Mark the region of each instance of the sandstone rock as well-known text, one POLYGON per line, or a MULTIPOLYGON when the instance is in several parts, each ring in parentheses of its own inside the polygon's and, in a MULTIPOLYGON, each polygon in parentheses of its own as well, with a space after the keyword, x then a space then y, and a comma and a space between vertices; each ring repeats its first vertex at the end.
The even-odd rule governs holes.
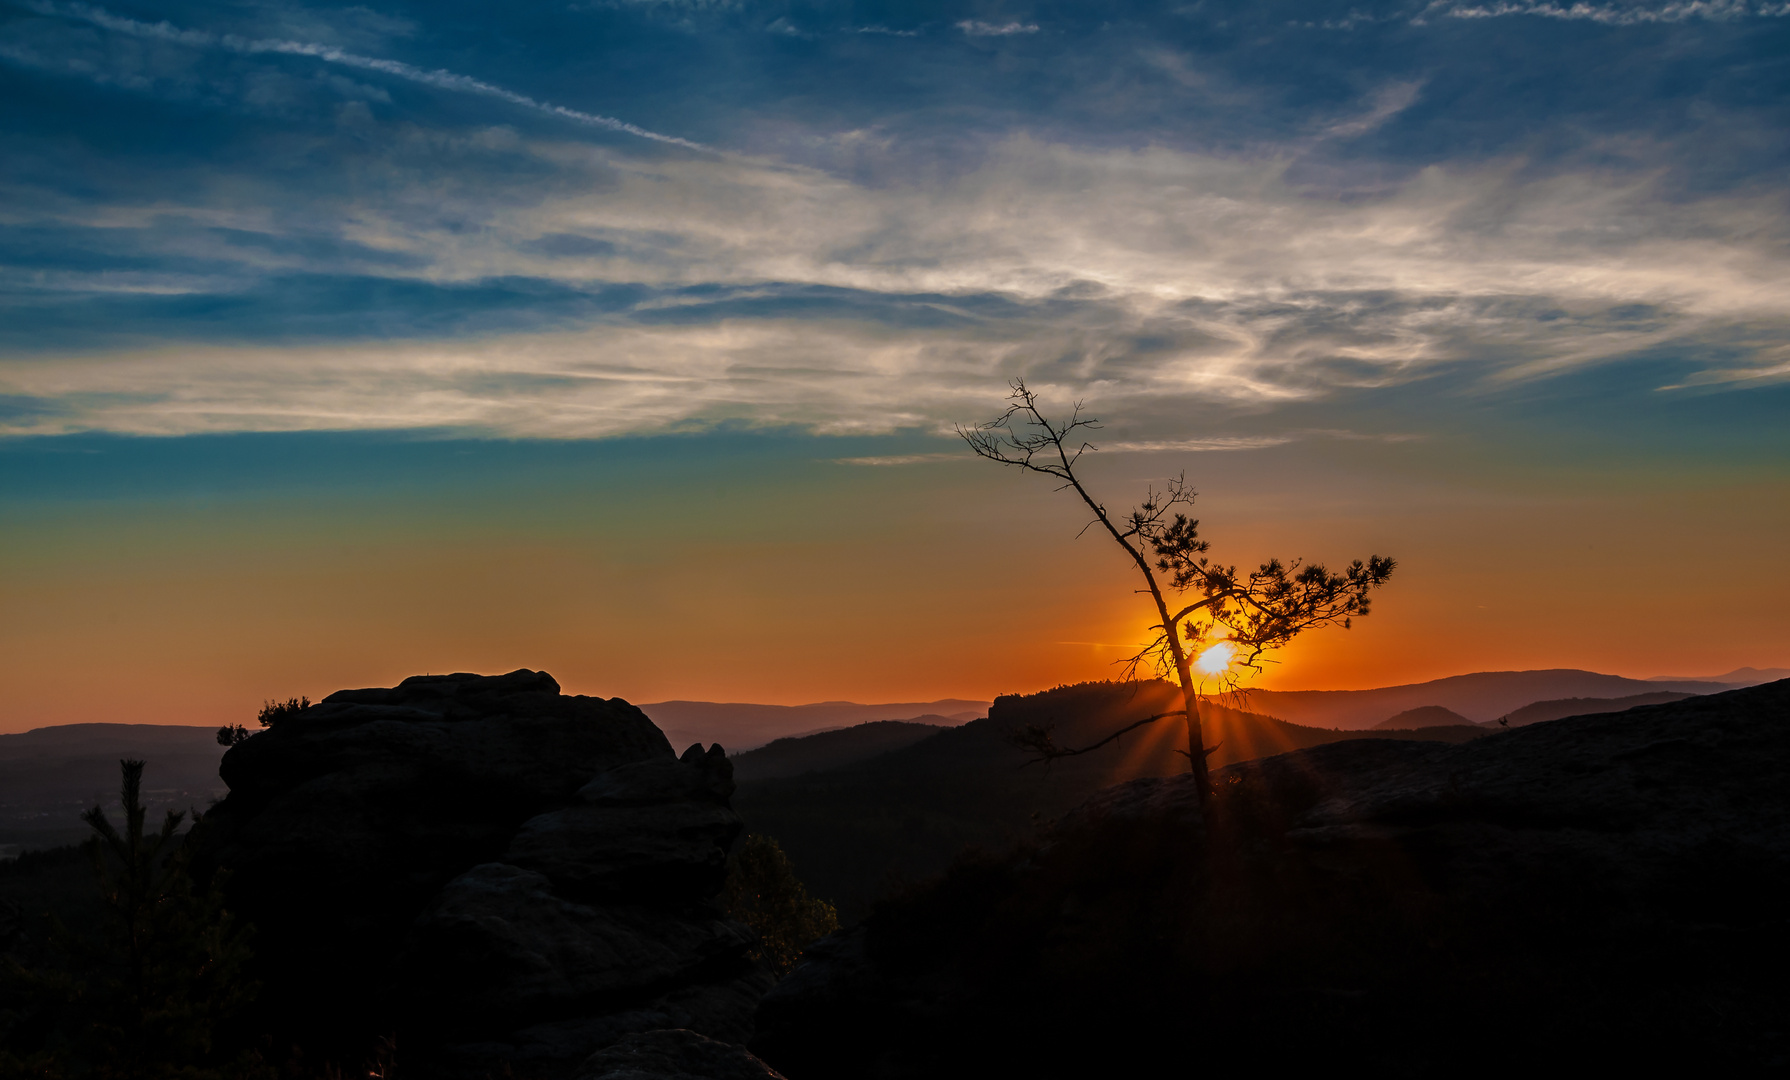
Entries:
POLYGON ((617 767, 599 775, 578 791, 579 798, 588 803, 599 805, 631 805, 660 803, 680 799, 691 799, 725 805, 734 792, 731 761, 718 743, 704 753, 701 744, 692 744, 676 763, 657 759, 617 767))
POLYGON ((689 802, 643 806, 577 806, 540 815, 523 824, 502 857, 506 862, 545 874, 566 895, 586 900, 715 894, 725 882, 727 850, 741 830, 740 818, 724 805, 689 802))
POLYGON ((630 1036, 585 1061, 578 1071, 576 1080, 769 1080, 782 1077, 744 1048, 707 1038, 687 1029, 652 1031, 630 1036))
POLYGON ((668 988, 740 973, 740 958, 753 942, 751 931, 704 904, 673 911, 642 905, 587 906, 562 898, 545 875, 494 862, 473 868, 450 883, 415 923, 408 951, 408 985, 420 1012, 450 1031, 516 1027, 532 1018, 573 1016, 597 1010, 614 1001, 648 1002, 668 988))
POLYGON ((729 806, 731 767, 722 748, 692 748, 681 761, 646 716, 623 700, 564 696, 548 674, 524 670, 494 677, 461 674, 409 678, 395 688, 340 691, 229 750, 220 771, 231 789, 194 837, 199 868, 228 870, 231 903, 258 927, 266 1017, 313 1056, 351 1058, 364 1040, 398 1030, 413 1066, 440 1078, 498 1072, 559 1077, 605 1042, 651 1027, 687 1026, 737 1040, 749 1035, 751 1005, 767 980, 746 957, 751 931, 722 917, 710 900, 722 885, 726 850, 741 828, 729 806))

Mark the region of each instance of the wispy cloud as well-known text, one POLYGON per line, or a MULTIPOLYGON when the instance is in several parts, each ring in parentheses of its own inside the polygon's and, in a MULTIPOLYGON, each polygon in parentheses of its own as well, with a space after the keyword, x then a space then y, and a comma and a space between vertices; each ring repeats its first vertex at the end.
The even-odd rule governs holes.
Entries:
POLYGON ((852 457, 832 459, 835 464, 854 466, 889 467, 940 462, 963 459, 963 454, 941 453, 918 453, 910 454, 852 457))
POLYGON ((1040 28, 1037 24, 1012 21, 1004 23, 994 23, 977 20, 964 20, 954 24, 965 34, 971 36, 1008 36, 1038 33, 1040 28))
MULTIPOLYGON (((790 129, 811 167, 760 152, 668 153, 551 124, 470 126, 449 97, 389 106, 365 88, 394 78, 679 145, 694 145, 445 69, 387 59, 378 32, 335 38, 312 17, 238 35, 122 16, 97 6, 40 0, 10 48, 21 65, 59 55, 99 80, 235 77, 352 80, 359 89, 309 84, 322 107, 222 152, 159 155, 148 169, 69 167, 70 183, 40 180, 29 161, 0 175, 0 393, 21 404, 0 421, 12 432, 448 427, 519 436, 580 437, 718 423, 799 425, 817 431, 932 430, 983 414, 988 389, 1014 376, 1136 421, 1107 449, 1236 452, 1296 439, 1353 438, 1314 416, 1248 425, 1189 423, 1189 411, 1225 409, 1270 417, 1437 380, 1455 392, 1495 394, 1578 373, 1645 367, 1638 385, 1735 392, 1774 382, 1790 327, 1790 240, 1780 180, 1698 186, 1671 170, 1694 155, 1661 134, 1574 138, 1575 159, 1538 158, 1532 140, 1452 159, 1423 142, 1412 161, 1371 158, 1460 94, 1445 66, 1364 73, 1360 90, 1241 148, 1164 137, 1088 138, 1049 125, 1087 102, 1085 78, 1036 127, 975 117, 974 153, 962 152, 958 95, 918 138, 876 108, 790 129), (1333 161, 1374 174, 1363 186, 1314 180, 1313 157, 1334 151, 1333 161)), ((1133 36, 1112 45, 1155 95, 1187 92, 1244 111, 1253 99, 1221 57, 1133 36)), ((1037 32, 1035 24, 971 22, 894 49, 959 49, 958 33, 1037 32)), ((833 32, 811 47, 886 54, 833 32)), ((406 38, 406 57, 428 56, 426 29, 406 38)), ((788 43, 749 33, 751 48, 788 51, 788 43)))
POLYGON ((1658 391, 1669 391, 1699 389, 1725 389, 1749 386, 1761 386, 1790 381, 1790 346, 1780 346, 1763 350, 1755 356, 1752 364, 1742 367, 1713 367, 1695 372, 1680 382, 1658 387, 1658 391))
POLYGON ((1101 444, 1100 449, 1111 452, 1193 452, 1250 450, 1282 445, 1295 441, 1295 437, 1288 435, 1273 436, 1241 436, 1119 442, 1101 444))
POLYGON ((1528 16, 1570 21, 1586 21, 1622 26, 1658 23, 1676 23, 1694 20, 1726 21, 1745 18, 1774 18, 1790 16, 1790 3, 1753 0, 1687 0, 1662 4, 1522 3, 1503 2, 1494 4, 1466 5, 1445 1, 1430 4, 1422 15, 1438 15, 1460 19, 1484 19, 1514 16, 1528 16))
POLYGON ((270 39, 255 39, 177 27, 166 21, 151 23, 112 14, 105 9, 82 3, 57 3, 50 0, 29 0, 27 7, 44 15, 83 21, 112 32, 200 49, 220 49, 243 55, 288 55, 312 58, 329 64, 378 73, 443 90, 492 98, 528 110, 580 124, 701 151, 710 149, 688 139, 655 132, 619 119, 557 105, 469 76, 441 69, 427 70, 400 61, 354 54, 328 44, 270 39))
POLYGON ((1128 441, 1098 444, 1101 450, 1111 452, 1228 452, 1269 448, 1312 439, 1335 439, 1347 441, 1396 442, 1416 441, 1423 436, 1407 433, 1363 433, 1339 429, 1314 429, 1273 434, 1128 441))
POLYGON ((1384 87, 1374 95, 1370 107, 1364 114, 1333 124, 1325 130, 1326 137, 1349 138, 1375 130, 1400 113, 1407 109, 1417 100, 1422 84, 1418 82, 1399 82, 1384 87))
MULTIPOLYGON (((588 436, 724 421, 800 425, 823 431, 927 430, 983 412, 988 387, 1020 374, 1054 394, 1161 416, 1108 449, 1242 450, 1298 435, 1182 439, 1170 403, 1231 403, 1255 409, 1410 383, 1448 370, 1486 384, 1541 379, 1700 339, 1735 340, 1717 360, 1684 369, 1771 368, 1769 353, 1790 330, 1785 227, 1771 196, 1659 201, 1647 180, 1584 175, 1521 179, 1509 165, 1428 173, 1380 199, 1316 201, 1281 183, 1278 165, 1164 150, 1090 151, 1017 138, 990 149, 981 167, 941 183, 865 186, 819 172, 736 158, 690 157, 644 165, 613 149, 517 140, 507 152, 603 178, 586 192, 569 183, 511 206, 464 200, 428 182, 358 205, 327 246, 273 246, 279 228, 250 208, 194 207, 189 225, 147 235, 215 269, 222 257, 335 273, 351 257, 364 277, 341 279, 300 327, 343 326, 333 346, 291 341, 197 348, 185 321, 157 346, 159 303, 182 320, 182 294, 219 296, 204 327, 235 336, 231 312, 281 328, 299 283, 286 278, 223 283, 144 271, 127 306, 70 308, 66 298, 32 316, 11 293, 4 337, 18 347, 39 317, 50 342, 0 365, 0 392, 57 405, 10 420, 11 431, 453 426, 515 435, 588 436), (121 338, 112 346, 89 336, 96 325, 121 338)), ((106 243, 170 218, 172 206, 109 214, 106 243)), ((65 298, 117 278, 58 269, 65 298)))

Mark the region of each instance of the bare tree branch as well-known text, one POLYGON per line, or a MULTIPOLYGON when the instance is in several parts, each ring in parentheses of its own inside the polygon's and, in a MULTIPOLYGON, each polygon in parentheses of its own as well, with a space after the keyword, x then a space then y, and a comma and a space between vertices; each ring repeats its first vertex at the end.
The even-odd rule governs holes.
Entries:
POLYGON ((1008 734, 1008 741, 1015 746, 1031 751, 1035 755, 1026 765, 1055 760, 1059 758, 1083 755, 1117 740, 1124 735, 1138 728, 1168 717, 1186 715, 1186 709, 1181 709, 1157 714, 1136 721, 1110 734, 1096 743, 1080 748, 1061 748, 1054 743, 1051 728, 1037 725, 1024 725, 1008 734))

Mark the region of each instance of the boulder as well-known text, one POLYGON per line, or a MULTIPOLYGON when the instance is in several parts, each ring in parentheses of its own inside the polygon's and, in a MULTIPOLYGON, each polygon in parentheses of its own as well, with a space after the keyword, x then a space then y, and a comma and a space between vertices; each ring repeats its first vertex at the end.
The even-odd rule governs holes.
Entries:
POLYGON ((716 894, 725 882, 727 849, 740 832, 740 820, 727 803, 732 791, 731 764, 718 744, 707 754, 694 745, 682 760, 657 759, 629 764, 601 773, 577 791, 577 804, 530 818, 515 834, 502 858, 508 863, 545 874, 563 894, 585 900, 716 894))
POLYGON ((698 982, 713 968, 724 978, 754 938, 748 928, 724 918, 718 909, 693 905, 674 911, 640 904, 589 906, 563 898, 544 875, 494 862, 475 867, 451 881, 414 923, 408 947, 408 982, 416 1009, 446 1032, 466 1032, 469 1026, 502 1029, 525 1026, 531 1018, 580 1016, 616 1001, 646 1003, 666 990, 698 982))
POLYGON ((718 743, 704 753, 699 743, 688 748, 677 763, 658 758, 617 767, 604 771, 578 790, 581 802, 598 805, 651 805, 683 799, 726 805, 735 791, 732 762, 718 743))
POLYGON ((719 891, 725 879, 727 847, 740 830, 740 819, 725 806, 687 802, 668 805, 638 806, 577 806, 540 815, 525 822, 501 857, 508 863, 545 874, 565 895, 592 900, 656 896, 711 895, 719 891))
POLYGON ((681 1026, 740 1041, 750 1033, 750 1010, 771 978, 747 957, 753 935, 713 904, 740 821, 730 808, 731 768, 723 749, 694 747, 680 760, 650 719, 626 701, 563 695, 547 673, 524 670, 494 677, 465 674, 413 677, 392 688, 337 692, 230 749, 220 770, 231 791, 194 833, 195 862, 202 873, 223 869, 232 906, 256 925, 265 1007, 276 1037, 313 1055, 348 1061, 375 1036, 399 1033, 409 1065, 439 1076, 562 1076, 594 1050, 631 1032, 681 1026))

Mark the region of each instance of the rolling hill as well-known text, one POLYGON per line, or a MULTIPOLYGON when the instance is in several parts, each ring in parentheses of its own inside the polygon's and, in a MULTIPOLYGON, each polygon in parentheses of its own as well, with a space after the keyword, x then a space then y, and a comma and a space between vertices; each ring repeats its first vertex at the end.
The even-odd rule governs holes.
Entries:
POLYGON ((1512 728, 1574 716, 1619 712, 1639 706, 1668 703, 1685 699, 1695 695, 1663 691, 1652 693, 1638 694, 1620 698, 1571 698, 1536 702, 1513 711, 1502 719, 1512 728))
POLYGON ((798 775, 850 765, 915 743, 953 725, 936 716, 922 716, 910 721, 874 721, 846 728, 804 736, 779 738, 764 746, 732 757, 734 776, 740 782, 798 775))
POLYGON ((1490 722, 1532 702, 1569 698, 1613 698, 1660 691, 1705 694, 1735 688, 1716 682, 1639 680, 1573 669, 1554 669, 1532 671, 1482 672, 1405 685, 1363 690, 1297 691, 1252 690, 1243 695, 1240 707, 1304 725, 1365 730, 1404 710, 1433 705, 1446 707, 1476 723, 1490 722))
POLYGON ((1373 730, 1404 730, 1431 727, 1460 726, 1472 725, 1472 721, 1445 707, 1432 705, 1410 709, 1393 716, 1374 726, 1373 730))
POLYGON ((928 715, 937 723, 956 724, 987 715, 989 702, 964 699, 942 699, 929 702, 874 704, 834 701, 795 706, 674 700, 638 705, 679 749, 694 742, 719 743, 732 753, 752 750, 780 738, 804 735, 877 721, 908 720, 928 715))
POLYGON ((1718 676, 1701 677, 1669 676, 1656 676, 1647 681, 1660 682, 1708 681, 1743 687, 1790 678, 1790 668, 1772 668, 1762 669, 1751 667, 1742 667, 1718 676))

